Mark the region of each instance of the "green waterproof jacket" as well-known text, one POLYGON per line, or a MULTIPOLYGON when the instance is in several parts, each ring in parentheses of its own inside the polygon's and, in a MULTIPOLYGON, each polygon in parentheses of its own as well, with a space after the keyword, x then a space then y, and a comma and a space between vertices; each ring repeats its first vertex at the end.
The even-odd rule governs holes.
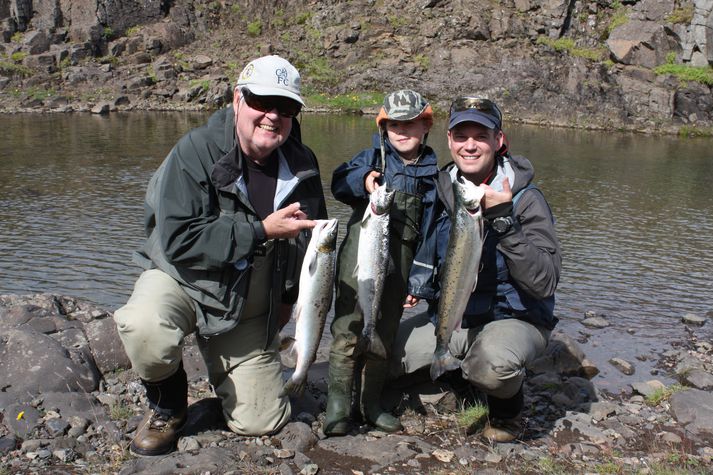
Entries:
MULTIPOLYGON (((232 106, 214 113, 205 125, 192 130, 182 137, 168 155, 150 181, 145 198, 145 230, 148 238, 134 260, 145 269, 158 268, 176 279, 195 303, 198 331, 201 336, 208 337, 228 331, 237 325, 246 301, 253 255, 261 251, 264 229, 249 200, 242 172, 245 163, 235 133, 234 112, 232 106)), ((274 204, 276 210, 298 201, 310 219, 325 219, 327 214, 317 161, 312 151, 293 134, 278 150, 279 168, 274 204)), ((269 290, 270 312, 267 320, 268 332, 267 346, 277 332, 277 311, 280 303, 294 303, 297 296, 300 268, 308 236, 303 232, 297 239, 275 241, 273 281, 269 290)), ((255 297, 265 299, 265 295, 255 297)))

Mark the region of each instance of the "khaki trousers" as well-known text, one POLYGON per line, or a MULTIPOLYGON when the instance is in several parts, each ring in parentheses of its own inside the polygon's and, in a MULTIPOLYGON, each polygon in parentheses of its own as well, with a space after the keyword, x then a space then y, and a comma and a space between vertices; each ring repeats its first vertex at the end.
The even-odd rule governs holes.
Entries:
MULTIPOLYGON (((262 346, 266 339, 267 325, 265 314, 245 312, 240 322, 233 330, 209 339, 197 338, 216 395, 220 397, 227 424, 232 431, 242 435, 262 435, 276 432, 288 422, 291 414, 289 398, 279 396, 283 383, 277 338, 264 350, 262 346)), ((116 311, 114 317, 121 338, 133 368, 142 379, 149 382, 160 381, 170 376, 179 368, 185 336, 196 330, 196 316, 193 302, 174 279, 157 268, 142 273, 135 285, 133 293, 126 305, 116 311)))
MULTIPOLYGON (((462 360, 463 377, 482 390, 485 394, 502 399, 512 398, 518 391, 524 381, 527 365, 543 354, 546 348, 550 332, 545 329, 517 319, 505 319, 491 322, 485 325, 469 329, 459 329, 453 333, 449 346, 450 352, 457 358, 462 360)), ((399 327, 394 345, 390 369, 391 377, 396 378, 430 367, 436 345, 435 328, 425 312, 403 321, 399 327)))

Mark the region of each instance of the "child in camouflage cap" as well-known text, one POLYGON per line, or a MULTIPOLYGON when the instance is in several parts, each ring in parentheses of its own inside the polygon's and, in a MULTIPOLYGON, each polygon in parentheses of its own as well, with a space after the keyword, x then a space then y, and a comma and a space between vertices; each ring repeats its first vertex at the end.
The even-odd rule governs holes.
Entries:
POLYGON ((387 432, 402 430, 400 421, 380 406, 380 396, 388 373, 391 348, 404 308, 414 307, 421 299, 434 298, 435 227, 434 206, 436 198, 435 181, 438 171, 436 154, 425 142, 433 122, 432 108, 420 94, 411 90, 400 90, 387 95, 376 119, 378 130, 371 147, 362 151, 334 171, 331 187, 334 197, 353 208, 345 239, 340 247, 337 268, 335 313, 331 328, 333 339, 330 350, 328 399, 324 433, 329 436, 345 435, 349 430, 349 419, 352 403, 352 389, 355 376, 360 378, 360 408, 366 421, 387 432), (380 307, 381 315, 375 326, 376 337, 383 343, 385 353, 377 354, 365 345, 361 336, 364 325, 363 313, 357 302, 357 279, 354 272, 357 263, 361 221, 369 201, 369 196, 379 185, 395 192, 389 215, 389 262, 384 263, 387 273, 380 307))

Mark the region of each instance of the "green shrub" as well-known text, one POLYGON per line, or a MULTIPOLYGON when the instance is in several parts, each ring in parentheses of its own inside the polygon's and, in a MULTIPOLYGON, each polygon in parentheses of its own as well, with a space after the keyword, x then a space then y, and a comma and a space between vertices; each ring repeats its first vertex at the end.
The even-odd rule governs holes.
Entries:
POLYGON ((0 60, 0 75, 7 76, 16 76, 27 77, 32 76, 32 70, 25 66, 20 64, 17 64, 13 62, 0 60))
POLYGON ((682 81, 688 81, 701 83, 709 86, 713 86, 713 67, 707 66, 698 67, 685 64, 674 64, 668 63, 659 66, 654 69, 654 72, 659 75, 671 75, 676 77, 682 81))
POLYGON ((616 1, 613 5, 615 10, 613 15, 607 28, 607 32, 610 34, 614 29, 627 23, 629 19, 628 18, 628 10, 616 1))
POLYGON ((580 57, 594 61, 602 61, 606 56, 606 50, 603 48, 579 48, 575 46, 575 41, 570 38, 566 38, 552 39, 541 35, 536 41, 537 44, 542 44, 550 47, 559 52, 564 52, 574 57, 580 57))
POLYGON ((661 402, 668 399, 675 393, 681 391, 685 389, 681 384, 675 384, 668 387, 660 388, 654 391, 653 393, 646 397, 646 402, 650 405, 656 406, 661 402))
POLYGON ((694 13, 694 5, 688 5, 674 9, 672 13, 667 16, 666 20, 674 24, 688 24, 692 21, 694 13))
POLYGON ((138 26, 133 26, 128 28, 127 27, 125 34, 128 37, 134 36, 136 34, 140 31, 140 27, 138 26))
POLYGON ((189 82, 189 86, 192 88, 196 86, 200 86, 201 89, 205 92, 209 91, 210 85, 210 81, 207 79, 194 79, 190 81, 189 82))
POLYGON ((312 12, 304 12, 297 15, 296 15, 295 19, 295 23, 300 25, 304 24, 309 20, 310 20, 312 16, 312 12))
POLYGON ((425 70, 429 69, 430 63, 430 59, 428 56, 421 54, 417 54, 419 55, 415 55, 414 60, 418 66, 425 70))
POLYGON ((11 58, 14 62, 18 63, 22 62, 24 58, 28 56, 28 52, 17 51, 19 52, 12 53, 11 58))
POLYGON ((252 22, 248 23, 247 28, 247 32, 249 36, 255 37, 260 35, 262 31, 262 23, 259 19, 252 22))
POLYGON ((366 107, 371 107, 376 106, 382 103, 384 94, 377 92, 365 92, 331 96, 322 93, 318 94, 305 94, 307 103, 314 106, 321 106, 333 109, 348 111, 356 111, 366 107))
POLYGON ((456 420, 458 427, 465 430, 469 433, 473 433, 480 426, 484 425, 489 412, 486 404, 479 403, 472 406, 465 408, 456 414, 456 420))
POLYGON ((102 34, 102 38, 107 41, 112 39, 114 37, 114 33, 111 27, 106 26, 108 27, 104 27, 102 34))
POLYGON ((19 32, 15 32, 11 37, 11 42, 15 43, 19 43, 22 41, 23 37, 23 33, 19 32))

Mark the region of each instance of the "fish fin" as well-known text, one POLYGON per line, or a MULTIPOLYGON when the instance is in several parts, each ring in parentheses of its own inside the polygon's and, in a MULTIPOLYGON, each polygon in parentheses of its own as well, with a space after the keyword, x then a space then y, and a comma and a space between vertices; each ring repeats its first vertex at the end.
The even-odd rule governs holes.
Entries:
POLYGON ((280 394, 280 397, 284 397, 289 396, 299 397, 303 394, 305 386, 305 381, 298 381, 291 378, 291 379, 286 382, 280 394))
POLYGON ((387 359, 387 355, 385 347, 381 339, 378 334, 374 333, 374 334, 368 343, 368 347, 367 351, 371 354, 375 355, 383 359, 387 359))
POLYGON ((359 267, 358 262, 357 262, 352 273, 352 277, 356 278, 358 275, 359 267))
POLYGON ((288 368, 295 368, 297 363, 296 340, 292 337, 287 337, 281 341, 280 346, 280 358, 283 365, 288 368))
POLYGON ((295 341, 295 338, 282 332, 279 332, 278 337, 280 342, 279 347, 279 351, 282 352, 289 349, 290 350, 295 341))
POLYGON ((299 299, 294 305, 292 309, 291 316, 291 320, 298 321, 300 317, 302 310, 302 306, 300 302, 299 303, 299 299))
POLYGON ((310 277, 314 275, 317 269, 318 260, 317 257, 317 252, 313 252, 309 259, 308 269, 310 277))
POLYGON ((431 380, 434 381, 443 374, 461 367, 461 361, 452 356, 449 350, 434 355, 434 358, 431 364, 430 371, 431 380))

